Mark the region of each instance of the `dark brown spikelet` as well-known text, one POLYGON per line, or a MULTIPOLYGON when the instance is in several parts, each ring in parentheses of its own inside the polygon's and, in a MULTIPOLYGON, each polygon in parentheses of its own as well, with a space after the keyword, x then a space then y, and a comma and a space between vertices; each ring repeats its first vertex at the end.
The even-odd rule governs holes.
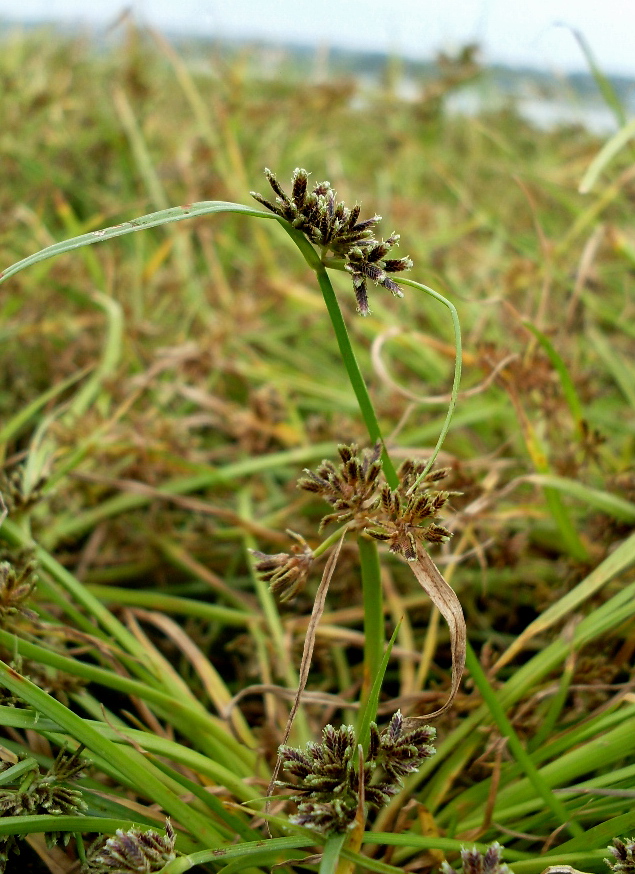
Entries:
POLYGON ((393 490, 386 484, 382 487, 376 512, 369 514, 369 522, 364 532, 374 539, 387 543, 391 552, 401 555, 409 561, 416 561, 419 542, 441 543, 446 541, 453 535, 449 530, 433 521, 454 493, 435 489, 434 484, 447 475, 447 470, 431 471, 420 480, 426 463, 407 460, 401 466, 398 472, 400 479, 399 487, 393 490))
MULTIPOLYGON (((323 731, 322 743, 308 743, 305 752, 284 746, 279 749, 282 767, 294 780, 277 781, 276 785, 293 793, 288 797, 298 803, 298 812, 290 818, 292 822, 326 833, 345 831, 354 820, 360 801, 360 781, 357 740, 352 726, 341 726, 338 730, 329 724, 323 731)), ((435 736, 435 730, 428 726, 418 727, 412 731, 404 731, 402 714, 397 711, 386 730, 380 733, 375 724, 371 722, 369 746, 363 768, 364 797, 366 805, 371 808, 379 808, 398 792, 403 783, 403 777, 415 771, 425 759, 434 754, 435 750, 431 743, 435 736)))
MULTIPOLYGON (((462 869, 463 874, 514 874, 511 870, 502 860, 502 846, 497 842, 493 842, 484 854, 475 848, 469 849, 467 848, 461 849, 462 869)), ((454 870, 447 862, 443 862, 441 866, 441 871, 445 874, 455 874, 454 870)))
POLYGON ((252 554, 257 560, 255 566, 256 571, 264 581, 269 583, 271 591, 279 597, 282 602, 291 598, 301 590, 305 584, 312 566, 314 558, 312 551, 304 539, 300 535, 288 531, 299 542, 293 545, 290 553, 281 553, 269 555, 256 550, 250 550, 252 554))
POLYGON ((603 861, 617 874, 635 874, 635 837, 627 838, 623 841, 617 838, 613 839, 613 846, 610 846, 606 849, 614 856, 612 860, 606 859, 603 861))
POLYGON ((144 831, 132 828, 128 831, 118 830, 114 836, 107 838, 99 838, 87 851, 87 860, 81 870, 82 874, 153 874, 162 870, 166 864, 176 858, 175 843, 175 834, 168 818, 166 822, 164 836, 152 830, 144 831))
POLYGON ((385 241, 372 241, 372 245, 354 246, 348 251, 345 269, 351 274, 357 298, 358 312, 362 315, 369 315, 366 282, 366 278, 389 290, 395 297, 404 297, 399 287, 387 274, 412 268, 412 260, 407 258, 385 261, 383 256, 399 241, 399 235, 394 234, 385 241))
POLYGON ((305 469, 305 476, 298 481, 298 488, 318 494, 332 507, 334 512, 321 519, 320 530, 331 521, 342 523, 357 519, 362 520, 377 500, 378 479, 381 472, 381 444, 377 443, 372 450, 360 451, 355 444, 338 446, 341 463, 337 466, 328 460, 323 461, 314 472, 305 469))
POLYGON ((291 197, 286 194, 275 176, 269 169, 265 169, 265 175, 276 196, 274 203, 255 192, 250 193, 258 202, 302 232, 312 243, 320 248, 322 257, 329 251, 337 258, 345 259, 345 268, 351 275, 357 302, 357 311, 363 316, 370 315, 366 279, 389 290, 397 297, 403 296, 396 282, 387 275, 410 269, 412 262, 410 258, 386 259, 388 252, 398 243, 399 235, 394 233, 384 241, 379 241, 374 238, 375 227, 382 218, 376 215, 359 223, 360 206, 356 204, 351 210, 342 202, 336 202, 335 193, 328 181, 318 183, 309 191, 307 170, 296 168, 292 177, 291 197))

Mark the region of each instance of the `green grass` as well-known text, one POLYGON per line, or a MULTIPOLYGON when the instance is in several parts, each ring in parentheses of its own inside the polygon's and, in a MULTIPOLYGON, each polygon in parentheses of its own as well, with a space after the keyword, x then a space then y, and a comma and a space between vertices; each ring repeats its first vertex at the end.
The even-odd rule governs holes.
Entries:
MULTIPOLYGON (((580 128, 537 131, 511 111, 468 119, 446 116, 442 99, 404 104, 387 88, 362 96, 344 79, 315 85, 293 72, 267 80, 242 56, 210 51, 192 65, 163 43, 130 29, 123 40, 99 48, 49 32, 5 36, 0 55, 1 151, 5 182, 0 188, 0 440, 9 517, 0 530, 5 557, 28 579, 27 558, 37 562, 38 584, 25 609, 11 610, 5 585, 0 603, 3 744, 7 761, 24 752, 46 769, 60 746, 86 749, 85 816, 3 816, 2 835, 61 831, 90 837, 173 820, 180 856, 165 871, 265 869, 319 852, 324 838, 287 821, 292 808, 265 810, 264 797, 292 702, 321 565, 295 600, 280 604, 254 574, 248 548, 277 554, 291 549, 290 528, 316 549, 323 502, 294 488, 301 471, 335 455, 338 442, 367 446, 381 434, 395 468, 405 457, 429 458, 449 421, 438 463, 451 468, 452 503, 443 518, 455 536, 432 556, 462 601, 470 644, 467 675, 451 709, 436 720, 437 750, 386 809, 370 818, 359 846, 328 843, 321 869, 395 871, 413 863, 433 871, 444 856, 454 864, 461 846, 499 841, 515 874, 533 874, 554 863, 600 872, 609 839, 634 833, 633 639, 635 539, 632 216, 628 155, 615 147, 594 163, 604 144, 580 128), (350 276, 321 266, 249 198, 249 190, 265 191, 262 167, 273 167, 285 188, 295 166, 308 167, 314 181, 328 178, 346 203, 363 202, 362 218, 381 212, 383 234, 401 233, 400 251, 416 262, 401 301, 370 285, 371 317, 357 317, 350 276), (446 415, 455 372, 455 326, 432 289, 456 306, 463 336, 461 393, 451 422, 446 415), (97 245, 64 244, 82 234, 97 245), (590 193, 577 189, 591 167, 590 193), (509 359, 492 382, 486 379, 502 359, 509 359)), ((322 727, 354 719, 385 666, 378 722, 395 712, 428 713, 444 704, 452 681, 450 636, 404 562, 364 539, 360 559, 353 538, 343 548, 319 627, 307 691, 333 695, 328 706, 308 697, 291 732, 290 744, 319 739, 322 727), (389 660, 382 650, 401 619, 389 660)), ((67 849, 69 866, 83 846, 73 838, 67 849)), ((439 78, 440 94, 453 90, 450 76, 439 78)))

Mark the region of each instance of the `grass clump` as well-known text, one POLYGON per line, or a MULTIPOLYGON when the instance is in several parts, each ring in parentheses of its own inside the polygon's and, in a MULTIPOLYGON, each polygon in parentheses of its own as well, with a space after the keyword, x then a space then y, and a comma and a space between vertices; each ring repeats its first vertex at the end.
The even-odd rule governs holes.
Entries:
POLYGON ((10 806, 0 822, 4 844, 74 870, 190 870, 296 868, 445 871, 462 856, 463 868, 533 874, 553 865, 601 872, 607 841, 625 871, 633 827, 632 641, 635 490, 633 468, 631 177, 626 153, 613 151, 585 197, 576 188, 602 145, 583 129, 536 130, 510 110, 466 120, 446 115, 443 98, 462 79, 449 58, 415 105, 402 103, 389 83, 366 95, 348 80, 313 85, 291 75, 269 81, 237 57, 210 50, 196 67, 161 39, 129 29, 123 40, 99 52, 85 42, 39 33, 8 38, 0 62, 5 123, 1 143, 10 173, 0 195, 3 260, 0 443, 3 463, 0 592, 2 797, 20 798, 40 781, 50 790, 58 750, 75 757, 86 775, 62 792, 79 794, 76 807, 10 806), (377 235, 377 219, 336 200, 331 184, 311 186, 300 164, 329 177, 348 203, 373 204, 402 235, 423 285, 400 275, 412 261, 388 257, 397 238, 377 235), (292 178, 290 194, 268 173, 277 201, 242 206, 266 162, 292 178), (403 298, 376 295, 370 313, 367 280, 403 298), (53 857, 41 835, 69 838, 53 857), (275 781, 297 799, 267 798, 275 781))

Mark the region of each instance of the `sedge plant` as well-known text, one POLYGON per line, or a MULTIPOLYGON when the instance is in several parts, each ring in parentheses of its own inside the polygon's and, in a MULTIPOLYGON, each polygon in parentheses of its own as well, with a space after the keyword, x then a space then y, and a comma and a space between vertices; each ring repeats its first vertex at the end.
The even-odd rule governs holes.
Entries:
MULTIPOLYGON (((97 293, 83 302, 104 314, 109 329, 100 368, 47 391, 22 417, 2 425, 5 443, 41 410, 46 410, 20 476, 4 484, 2 538, 9 551, 2 568, 0 644, 12 657, 0 669, 5 690, 0 719, 14 734, 4 745, 5 770, 0 775, 6 814, 0 827, 9 859, 23 835, 44 834, 50 843, 75 836, 78 858, 87 873, 114 870, 180 872, 196 867, 263 870, 274 864, 317 864, 325 874, 358 866, 382 872, 399 870, 417 854, 462 856, 464 870, 505 871, 499 846, 488 847, 497 828, 505 853, 516 874, 542 871, 549 861, 600 871, 608 840, 623 835, 613 855, 627 871, 635 821, 625 802, 632 778, 632 701, 618 699, 588 721, 562 722, 561 712, 572 683, 574 654, 633 619, 633 584, 609 591, 603 603, 562 637, 537 650, 521 668, 497 683, 467 646, 459 599, 427 554, 427 544, 447 541, 451 532, 437 515, 451 504, 453 494, 441 488, 446 470, 435 467, 457 400, 462 357, 458 316, 452 303, 431 288, 402 277, 411 260, 390 257, 398 235, 376 238, 378 217, 360 221, 360 209, 338 203, 329 183, 312 184, 306 171, 296 169, 288 195, 273 173, 266 172, 274 197, 256 197, 263 209, 215 200, 164 209, 112 227, 81 233, 20 261, 0 274, 1 282, 52 256, 186 219, 225 213, 279 223, 317 279, 368 437, 365 443, 302 447, 191 472, 152 492, 120 495, 74 519, 65 518, 40 535, 32 508, 87 456, 104 431, 80 437, 69 455, 45 471, 52 452, 46 438, 53 425, 79 423, 114 370, 123 342, 124 310, 114 299, 97 293), (299 473, 299 492, 329 505, 314 543, 294 534, 278 536, 281 552, 263 553, 258 540, 273 528, 254 518, 248 491, 238 487, 237 535, 250 550, 256 600, 234 592, 208 571, 207 578, 229 606, 173 595, 85 585, 53 553, 64 538, 96 529, 103 520, 155 498, 184 501, 196 490, 274 471, 283 465, 299 473), (455 345, 454 381, 445 420, 429 457, 394 463, 328 273, 333 270, 348 274, 360 316, 368 315, 375 293, 412 291, 443 306, 451 316, 455 345), (403 717, 399 704, 383 719, 378 712, 381 688, 396 637, 386 644, 382 561, 403 560, 446 620, 450 633, 453 678, 446 703, 425 718, 403 717), (302 702, 331 706, 307 685, 316 629, 343 550, 353 544, 360 564, 363 609, 363 669, 357 701, 338 699, 335 706, 351 709, 351 725, 328 725, 313 735, 302 702), (170 617, 171 613, 242 629, 255 643, 255 658, 266 668, 273 651, 286 685, 282 690, 263 669, 265 712, 275 715, 277 696, 291 694, 294 737, 290 718, 282 744, 267 761, 253 725, 241 712, 242 690, 237 694, 170 617), (318 560, 329 557, 313 608, 299 669, 288 661, 278 603, 301 595, 318 560), (546 730, 528 747, 506 714, 530 695, 537 682, 562 668, 562 682, 544 709, 546 730), (446 713, 459 684, 465 658, 480 696, 472 710, 437 743, 427 720, 446 713), (212 707, 205 707, 139 623, 140 618, 174 642, 196 666, 212 707), (453 777, 478 755, 493 724, 506 750, 489 776, 450 794, 453 777), (415 796, 426 800, 418 822, 401 833, 390 829, 400 804, 415 796), (64 772, 54 748, 86 766, 79 796, 75 774, 64 772), (137 715, 124 718, 108 703, 115 695, 138 702, 137 715), (37 732, 44 745, 25 760, 19 732, 37 732), (274 790, 298 806, 295 813, 283 813, 274 790), (603 794, 614 770, 623 795, 603 794), (373 846, 390 847, 390 863, 373 858, 373 846), (527 850, 533 835, 543 845, 544 858, 527 850), (588 777, 590 760, 610 772, 588 777), (435 819, 436 833, 423 829, 426 812, 435 819), (94 696, 94 686, 109 690, 103 701, 94 696), (43 602, 30 606, 35 585, 43 602), (263 841, 262 819, 274 836, 263 841), (129 796, 148 802, 131 809, 129 796), (50 413, 58 394, 65 401, 50 413), (124 614, 107 608, 114 600, 124 614)), ((600 592, 634 562, 635 544, 630 537, 528 627, 524 642, 534 640, 600 592)), ((559 496, 574 487, 535 463, 552 512, 576 559, 585 560, 559 496)), ((583 491, 585 496, 629 520, 633 506, 583 491)), ((158 548, 173 561, 188 561, 178 542, 155 535, 158 548)), ((143 143, 122 99, 117 104, 142 161, 143 143)), ((528 426, 523 432, 530 454, 541 462, 536 436, 528 426)), ((100 265, 87 259, 88 268, 98 281, 100 265)))
MULTIPOLYGON (((321 496, 334 511, 323 519, 321 527, 335 522, 339 529, 311 551, 303 540, 290 554, 268 555, 254 551, 255 570, 283 601, 294 595, 304 584, 314 561, 339 540, 338 552, 347 534, 356 536, 360 559, 364 612, 364 664, 358 727, 325 728, 322 744, 312 742, 305 754, 282 745, 269 787, 294 788, 294 782, 276 780, 281 766, 299 781, 293 797, 300 802, 297 815, 289 821, 322 834, 326 840, 322 868, 326 871, 351 865, 340 860, 340 850, 360 851, 368 809, 380 807, 403 786, 403 778, 433 753, 434 729, 395 712, 388 727, 380 733, 375 722, 379 689, 386 666, 381 574, 377 542, 387 543, 389 550, 416 567, 415 574, 449 622, 453 654, 453 684, 449 702, 433 716, 445 711, 457 689, 463 669, 466 633, 459 602, 427 555, 423 544, 445 542, 452 534, 434 520, 451 495, 435 487, 448 473, 433 466, 450 424, 460 381, 461 347, 458 317, 453 304, 430 288, 411 281, 407 283, 445 305, 452 317, 456 347, 454 384, 445 423, 432 456, 423 463, 408 459, 397 469, 391 460, 327 270, 344 270, 351 275, 359 315, 369 315, 368 282, 383 287, 399 298, 404 294, 392 276, 412 267, 411 259, 386 257, 399 238, 395 233, 381 242, 374 237, 379 215, 361 222, 359 204, 350 209, 338 201, 328 181, 311 187, 306 170, 294 171, 291 195, 287 196, 272 172, 264 171, 276 196, 275 204, 254 193, 268 213, 231 203, 203 203, 166 210, 51 246, 2 272, 0 280, 6 280, 20 270, 49 257, 116 236, 190 217, 222 212, 235 212, 259 218, 274 218, 290 236, 317 277, 347 373, 367 430, 370 448, 360 451, 356 445, 339 446, 340 466, 325 459, 315 472, 307 470, 298 487, 321 496), (320 776, 323 761, 328 770, 320 776)), ((55 701, 43 706, 42 692, 8 666, 5 681, 9 689, 30 689, 24 700, 54 720, 62 705, 55 701)), ((8 513, 4 536, 15 546, 35 548, 30 538, 27 513, 8 513)), ((4 598, 17 611, 34 586, 7 566, 4 598)), ((86 872, 106 870, 117 839, 115 844, 100 842, 85 855, 86 872)), ((103 624, 129 653, 141 655, 138 643, 100 609, 103 624)), ((294 707, 284 739, 286 743, 304 689, 313 642, 308 636, 294 707)), ((151 840, 137 851, 141 856, 154 853, 168 871, 186 870, 184 859, 171 861, 151 840)), ((110 758, 92 732, 75 731, 74 738, 96 756, 110 758)), ((197 714, 201 729, 209 720, 191 701, 182 716, 197 714)), ((78 584, 56 569, 57 582, 79 594, 78 584)), ((176 835, 169 824, 164 852, 173 852, 176 835)), ((164 809, 184 821, 175 797, 173 803, 163 802, 164 809)), ((58 724, 79 726, 78 718, 68 710, 58 724)), ((236 745, 235 756, 249 766, 250 753, 236 745)), ((199 841, 207 833, 215 844, 217 831, 210 826, 199 832, 199 841)), ((128 851, 134 855, 135 842, 146 840, 140 831, 128 851)), ((242 740, 249 742, 249 729, 242 727, 242 740)), ((335 569, 332 563, 324 591, 335 569)), ((26 643, 19 656, 31 651, 26 643)), ((320 619, 316 600, 315 621, 320 619)), ((125 846, 117 851, 124 858, 125 846)))

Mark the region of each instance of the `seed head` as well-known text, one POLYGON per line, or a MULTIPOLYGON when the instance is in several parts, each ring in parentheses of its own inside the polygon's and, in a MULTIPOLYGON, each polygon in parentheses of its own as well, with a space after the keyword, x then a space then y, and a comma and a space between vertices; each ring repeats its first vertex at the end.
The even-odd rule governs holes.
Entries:
POLYGON ((399 239, 399 235, 393 233, 387 240, 379 241, 374 238, 375 227, 382 218, 377 215, 359 223, 360 206, 356 204, 351 210, 342 202, 335 202, 335 192, 328 181, 319 183, 309 190, 307 171, 297 167, 293 174, 291 196, 286 194, 275 176, 269 169, 265 169, 265 175, 276 196, 274 203, 255 192, 250 193, 258 202, 302 232, 315 245, 319 247, 324 255, 330 250, 336 258, 345 259, 345 268, 351 275, 357 302, 357 311, 365 316, 370 314, 366 283, 367 279, 388 289, 397 297, 403 296, 397 284, 386 274, 409 270, 413 263, 410 258, 389 259, 385 257, 399 239))
POLYGON ((627 838, 623 841, 617 838, 613 839, 613 845, 607 848, 614 858, 613 860, 605 859, 606 864, 617 874, 635 874, 635 837, 627 838))
MULTIPOLYGON (((65 785, 65 781, 76 779, 84 764, 79 760, 80 749, 70 757, 63 750, 49 770, 43 774, 34 759, 33 767, 25 772, 21 770, 14 779, 4 783, 0 789, 0 818, 35 815, 73 815, 82 814, 88 808, 79 790, 65 785)), ((19 852, 18 838, 14 835, 7 835, 0 839, 0 861, 11 852, 19 852)), ((68 832, 60 832, 53 831, 45 833, 47 846, 52 847, 60 840, 66 845, 72 835, 68 832)))
POLYGON ((374 539, 387 543, 391 552, 401 555, 409 561, 415 561, 417 557, 418 543, 423 540, 433 543, 444 542, 452 536, 450 531, 433 521, 453 493, 435 490, 434 484, 447 475, 447 470, 430 471, 413 490, 414 485, 424 468, 424 463, 407 460, 400 468, 398 474, 400 481, 398 488, 393 490, 386 484, 382 487, 378 505, 381 512, 377 512, 371 516, 370 523, 364 532, 374 539))
MULTIPOLYGON (((502 846, 494 841, 484 854, 475 848, 469 849, 465 848, 461 850, 461 856, 463 865, 462 870, 463 874, 513 874, 510 868, 502 862, 502 846)), ((455 874, 454 869, 446 862, 442 862, 441 869, 444 874, 455 874)))
POLYGON ((334 512, 322 518, 320 530, 331 521, 343 523, 365 514, 375 503, 378 484, 378 478, 381 471, 381 444, 377 443, 372 450, 364 450, 360 452, 356 444, 338 446, 341 463, 337 466, 328 460, 324 460, 315 472, 305 470, 306 476, 298 480, 298 488, 316 493, 332 506, 334 512))
MULTIPOLYGON (((355 732, 352 726, 341 726, 339 730, 328 724, 323 731, 322 743, 309 743, 304 751, 284 746, 279 749, 283 769, 294 779, 290 781, 277 781, 277 786, 291 790, 290 798, 298 803, 298 811, 290 820, 324 833, 346 831, 354 822, 360 799, 360 779, 355 732)), ((401 787, 404 776, 417 770, 425 758, 434 754, 435 750, 431 743, 435 736, 435 730, 427 725, 404 733, 402 714, 397 712, 386 729, 380 733, 375 723, 371 723, 369 748, 363 767, 364 798, 367 806, 376 809, 382 807, 401 787)))
POLYGON ((153 874, 160 871, 169 862, 176 858, 176 852, 174 848, 175 834, 169 819, 166 819, 165 834, 161 835, 155 831, 142 831, 134 828, 127 831, 118 830, 114 836, 107 838, 99 838, 87 851, 87 861, 81 870, 83 874, 153 874))
POLYGON ((255 569, 264 581, 269 583, 271 592, 279 596, 283 602, 291 598, 304 586, 314 560, 312 551, 304 539, 299 535, 289 531, 299 542, 291 547, 291 553, 281 553, 269 555, 256 550, 250 550, 256 559, 255 569))

